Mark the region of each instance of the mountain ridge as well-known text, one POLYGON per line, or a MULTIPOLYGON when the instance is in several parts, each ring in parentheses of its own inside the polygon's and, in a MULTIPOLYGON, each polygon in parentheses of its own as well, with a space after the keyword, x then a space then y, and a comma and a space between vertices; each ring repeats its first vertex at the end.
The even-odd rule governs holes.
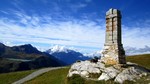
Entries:
POLYGON ((51 54, 50 55, 56 56, 55 57, 64 62, 68 65, 69 65, 77 61, 78 60, 87 60, 91 58, 86 56, 85 56, 81 53, 74 50, 69 49, 62 46, 59 46, 57 45, 55 46, 50 49, 44 52, 51 54))
POLYGON ((17 71, 27 70, 40 68, 45 67, 54 67, 66 65, 66 64, 53 56, 48 54, 47 53, 38 51, 37 49, 30 44, 28 44, 17 46, 10 47, 8 46, 3 45, 5 44, 0 43, 0 73, 6 72, 17 71), (30 60, 28 61, 21 61, 23 60, 30 60), (17 59, 17 61, 15 60, 11 60, 13 59, 17 59))

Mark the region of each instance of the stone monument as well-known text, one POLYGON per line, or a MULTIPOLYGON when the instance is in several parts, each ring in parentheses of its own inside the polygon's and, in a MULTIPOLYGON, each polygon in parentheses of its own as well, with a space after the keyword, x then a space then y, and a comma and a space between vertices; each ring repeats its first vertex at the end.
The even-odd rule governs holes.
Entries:
POLYGON ((102 58, 101 56, 102 61, 106 64, 126 64, 125 53, 125 51, 124 51, 121 39, 121 14, 119 10, 115 9, 111 9, 113 8, 109 9, 106 13, 106 32, 105 41, 104 48, 102 52, 102 58))
MULTIPOLYGON (((119 10, 115 9, 109 9, 109 10, 106 14, 106 35, 104 47, 103 51, 103 55, 100 60, 96 61, 90 60, 82 61, 78 61, 72 65, 67 76, 70 80, 71 76, 73 80, 75 76, 73 75, 78 75, 84 78, 87 78, 87 80, 91 80, 90 79, 98 81, 98 80, 100 81, 102 80, 107 82, 105 83, 109 83, 111 82, 107 80, 112 80, 117 83, 122 84, 126 81, 132 81, 134 83, 141 84, 143 82, 148 83, 149 83, 150 79, 150 70, 146 69, 147 68, 142 67, 135 63, 129 62, 126 63, 125 57, 125 53, 121 40, 121 14, 119 10), (142 82, 140 81, 138 80, 142 79, 142 82), (110 66, 105 66, 108 64, 110 66), (143 80, 144 78, 144 82, 143 80)), ((79 83, 79 81, 74 81, 75 83, 79 83)))

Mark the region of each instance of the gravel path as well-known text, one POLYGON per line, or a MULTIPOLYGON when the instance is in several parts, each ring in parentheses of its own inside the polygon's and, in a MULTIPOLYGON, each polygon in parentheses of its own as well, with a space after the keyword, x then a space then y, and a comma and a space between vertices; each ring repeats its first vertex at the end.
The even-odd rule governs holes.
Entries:
POLYGON ((52 68, 44 68, 36 71, 21 79, 11 84, 20 84, 25 83, 25 82, 30 80, 42 74, 52 70, 63 68, 66 68, 64 67, 56 67, 52 68))

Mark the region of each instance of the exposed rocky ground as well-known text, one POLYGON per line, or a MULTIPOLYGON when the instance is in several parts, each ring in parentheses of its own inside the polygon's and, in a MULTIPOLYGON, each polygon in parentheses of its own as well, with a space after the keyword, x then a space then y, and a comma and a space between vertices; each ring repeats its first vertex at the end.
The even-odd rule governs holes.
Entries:
POLYGON ((136 82, 136 80, 140 79, 142 77, 148 77, 147 81, 148 80, 150 80, 150 70, 147 69, 136 64, 128 62, 126 65, 118 65, 120 64, 112 65, 106 65, 100 61, 96 62, 84 61, 80 61, 82 62, 77 62, 72 65, 69 71, 68 76, 68 77, 72 77, 75 74, 77 74, 84 78, 98 80, 105 80, 105 81, 109 80, 113 80, 118 83, 122 83, 127 80, 129 81, 133 81, 136 82))

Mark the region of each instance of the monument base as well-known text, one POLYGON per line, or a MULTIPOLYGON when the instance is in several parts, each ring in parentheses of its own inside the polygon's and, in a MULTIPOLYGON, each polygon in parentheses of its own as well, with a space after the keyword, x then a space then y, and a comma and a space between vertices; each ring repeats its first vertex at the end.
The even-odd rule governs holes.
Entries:
POLYGON ((101 60, 107 65, 121 64, 126 64, 125 56, 125 52, 122 46, 122 43, 121 45, 115 44, 110 44, 112 45, 108 44, 110 45, 105 44, 104 49, 102 52, 103 57, 102 55, 101 60))

